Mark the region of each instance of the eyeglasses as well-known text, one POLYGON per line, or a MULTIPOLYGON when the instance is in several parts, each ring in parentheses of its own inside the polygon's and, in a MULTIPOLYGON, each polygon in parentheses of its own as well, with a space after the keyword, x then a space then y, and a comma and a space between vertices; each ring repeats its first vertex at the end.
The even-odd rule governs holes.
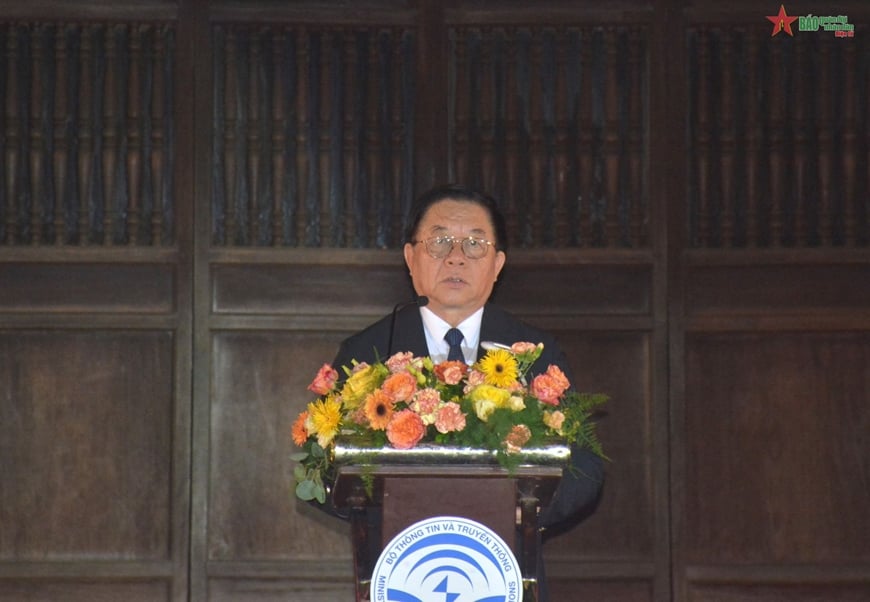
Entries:
POLYGON ((411 241, 415 244, 420 243, 424 244, 429 255, 435 259, 441 259, 449 255, 456 243, 460 243, 463 252, 466 258, 471 259, 480 259, 486 256, 489 247, 494 245, 495 243, 484 239, 471 236, 463 238, 459 238, 452 236, 437 236, 423 240, 411 241))

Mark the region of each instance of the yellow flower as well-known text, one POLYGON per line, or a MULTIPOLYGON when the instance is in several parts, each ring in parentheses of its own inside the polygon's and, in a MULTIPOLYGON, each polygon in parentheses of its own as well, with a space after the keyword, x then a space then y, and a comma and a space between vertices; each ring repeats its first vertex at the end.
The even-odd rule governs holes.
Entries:
POLYGON ((470 392, 469 397, 472 402, 486 401, 491 402, 494 408, 501 408, 508 407, 511 395, 510 391, 486 384, 477 387, 470 392))
POLYGON ((308 404, 308 417, 306 425, 310 433, 316 435, 318 439, 318 444, 322 447, 327 447, 338 433, 341 419, 341 402, 331 395, 308 404))
POLYGON ((473 406, 476 415, 481 421, 486 422, 492 413, 496 408, 494 403, 491 400, 485 399, 474 400, 473 406))
POLYGON ((353 410, 359 407, 368 395, 378 388, 388 372, 382 364, 376 365, 368 365, 357 370, 350 375, 345 382, 341 391, 341 396, 348 410, 353 410))
POLYGON ((517 412, 522 411, 526 406, 523 397, 518 395, 512 395, 509 399, 508 406, 512 411, 517 412))
POLYGON ((479 363, 479 369, 485 376, 485 383, 499 387, 509 387, 517 380, 519 373, 516 358, 508 350, 500 349, 493 349, 488 351, 479 363))

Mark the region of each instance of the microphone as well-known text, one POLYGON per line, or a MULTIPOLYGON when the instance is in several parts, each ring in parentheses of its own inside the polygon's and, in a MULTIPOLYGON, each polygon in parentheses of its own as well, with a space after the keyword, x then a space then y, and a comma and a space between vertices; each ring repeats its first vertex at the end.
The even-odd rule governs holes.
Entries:
POLYGON ((428 304, 429 300, 428 297, 420 295, 413 300, 399 303, 395 305, 392 311, 389 333, 388 346, 388 350, 386 355, 386 359, 392 356, 393 342, 396 318, 399 311, 411 305, 415 304, 419 307, 423 307, 428 304))

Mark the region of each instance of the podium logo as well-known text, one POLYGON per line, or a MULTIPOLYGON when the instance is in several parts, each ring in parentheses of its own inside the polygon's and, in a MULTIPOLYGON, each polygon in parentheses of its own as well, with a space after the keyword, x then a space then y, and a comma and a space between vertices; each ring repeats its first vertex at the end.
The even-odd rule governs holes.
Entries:
POLYGON ((522 598, 522 576, 512 551, 498 535, 486 526, 466 518, 443 516, 426 519, 410 526, 400 533, 385 547, 378 560, 371 580, 370 599, 374 602, 520 602, 522 598))

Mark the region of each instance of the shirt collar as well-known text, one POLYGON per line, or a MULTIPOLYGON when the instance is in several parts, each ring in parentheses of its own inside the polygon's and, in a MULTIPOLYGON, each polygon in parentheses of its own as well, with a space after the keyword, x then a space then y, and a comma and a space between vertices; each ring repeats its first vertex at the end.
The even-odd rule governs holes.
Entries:
MULTIPOLYGON (((439 317, 427 307, 421 307, 420 311, 424 327, 429 353, 434 363, 438 363, 446 360, 449 350, 449 346, 443 337, 451 325, 439 317)), ((476 361, 479 344, 483 310, 483 306, 457 326, 464 336, 461 346, 467 364, 471 364, 476 361)))

